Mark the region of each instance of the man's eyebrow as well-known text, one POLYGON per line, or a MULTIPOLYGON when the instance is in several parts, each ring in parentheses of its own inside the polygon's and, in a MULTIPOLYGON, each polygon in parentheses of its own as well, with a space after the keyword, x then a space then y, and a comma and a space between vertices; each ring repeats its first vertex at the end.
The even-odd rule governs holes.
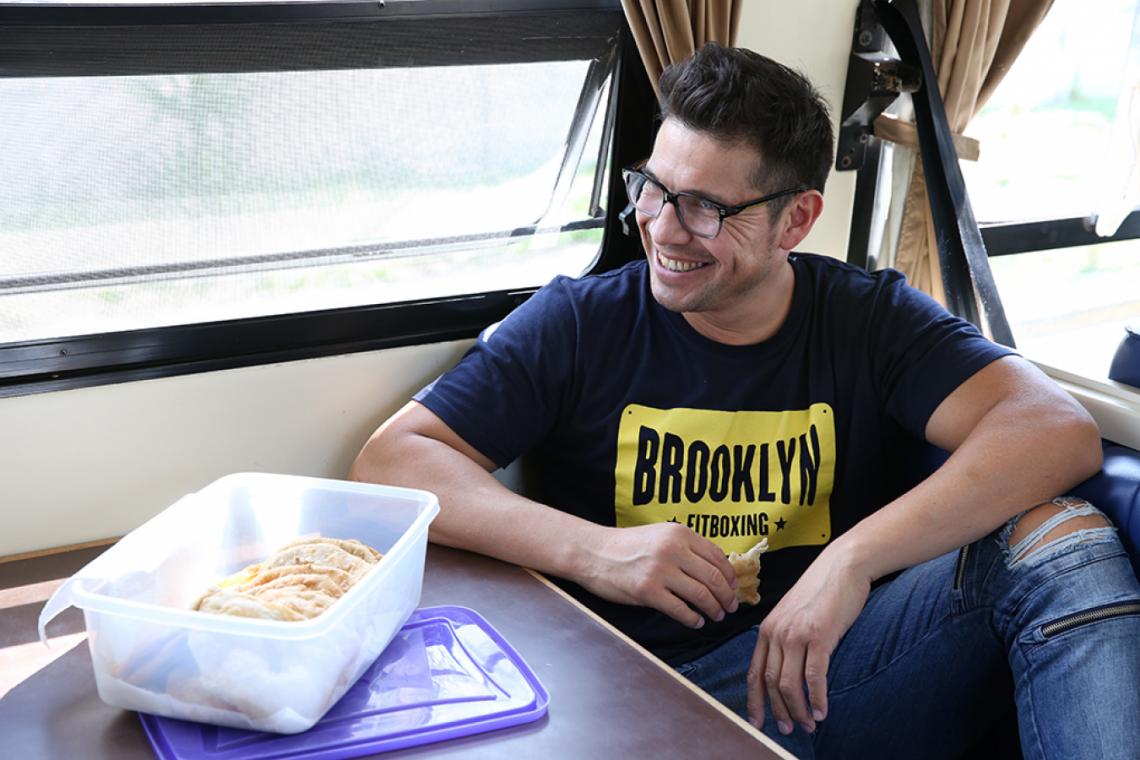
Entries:
MULTIPOLYGON (((710 193, 693 190, 676 191, 669 188, 670 192, 684 192, 690 195, 695 195, 702 199, 711 201, 718 204, 728 207, 732 205, 727 203, 722 199, 710 193)), ((640 171, 647 176, 664 186, 664 184, 650 168, 647 163, 641 167, 640 171)))

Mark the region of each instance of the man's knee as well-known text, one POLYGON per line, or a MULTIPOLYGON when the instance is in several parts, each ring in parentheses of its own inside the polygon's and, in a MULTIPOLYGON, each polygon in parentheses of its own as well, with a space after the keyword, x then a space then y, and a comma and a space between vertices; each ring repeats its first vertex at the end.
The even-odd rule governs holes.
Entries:
POLYGON ((1075 497, 1062 497, 1034 506, 1011 521, 1012 526, 1007 541, 1010 552, 1010 566, 1028 557, 1060 549, 1070 544, 1102 538, 1113 533, 1114 528, 1106 516, 1086 501, 1075 497))

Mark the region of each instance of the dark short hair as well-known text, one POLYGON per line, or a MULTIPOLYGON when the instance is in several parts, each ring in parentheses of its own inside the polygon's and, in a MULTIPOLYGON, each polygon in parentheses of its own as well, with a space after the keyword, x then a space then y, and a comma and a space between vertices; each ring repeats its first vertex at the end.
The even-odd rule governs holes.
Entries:
POLYGON ((659 91, 663 119, 673 118, 690 128, 727 142, 744 141, 760 151, 764 163, 753 172, 752 183, 766 193, 795 187, 812 188, 822 192, 833 161, 833 133, 827 104, 815 88, 802 74, 755 52, 710 42, 700 48, 693 57, 667 67, 660 78, 659 91))

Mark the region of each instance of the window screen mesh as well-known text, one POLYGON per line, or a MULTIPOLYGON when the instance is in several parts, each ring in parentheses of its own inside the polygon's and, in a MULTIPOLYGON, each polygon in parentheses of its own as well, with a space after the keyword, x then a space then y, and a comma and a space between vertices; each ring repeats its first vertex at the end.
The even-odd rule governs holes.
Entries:
POLYGON ((149 45, 137 43, 127 51, 83 49, 78 35, 64 56, 36 56, 44 46, 21 36, 23 51, 6 48, 5 59, 23 61, 34 75, 0 79, 0 312, 0 341, 24 340, 539 285, 558 273, 578 273, 592 262, 601 239, 601 221, 589 213, 598 159, 609 78, 598 73, 614 42, 608 41, 597 56, 545 61, 484 45, 476 54, 463 52, 463 38, 392 48, 356 32, 348 47, 330 48, 350 27, 331 25, 328 40, 310 37, 270 50, 256 30, 236 30, 212 56, 206 40, 182 33, 154 69, 196 56, 210 68, 251 70, 139 75, 149 45), (70 77, 69 59, 97 58, 112 75, 70 77), (302 71, 281 56, 289 47, 311 51, 301 58, 333 68, 302 71), (370 56, 380 67, 359 67, 370 56), (456 62, 442 66, 449 49, 456 62))

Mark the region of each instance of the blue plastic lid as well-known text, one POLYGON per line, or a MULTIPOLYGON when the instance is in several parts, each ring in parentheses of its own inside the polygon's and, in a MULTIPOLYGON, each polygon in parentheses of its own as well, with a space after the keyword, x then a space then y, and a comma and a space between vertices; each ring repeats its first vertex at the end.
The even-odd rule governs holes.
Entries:
POLYGON ((145 731, 159 759, 259 760, 266 758, 350 758, 469 735, 530 722, 545 716, 550 696, 520 656, 490 624, 474 611, 457 605, 417 609, 372 666, 331 710, 307 732, 289 735, 247 731, 140 714, 145 731))

